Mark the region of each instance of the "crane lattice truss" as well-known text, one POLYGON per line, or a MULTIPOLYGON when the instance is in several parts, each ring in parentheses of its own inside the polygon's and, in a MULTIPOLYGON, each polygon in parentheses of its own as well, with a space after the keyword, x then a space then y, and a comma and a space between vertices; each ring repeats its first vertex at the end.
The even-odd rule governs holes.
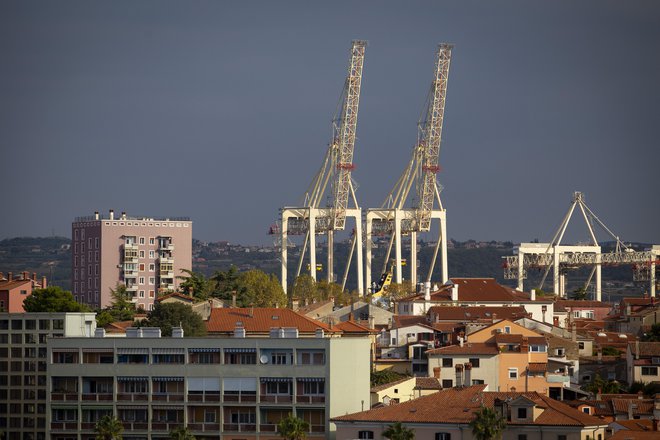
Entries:
POLYGON ((587 282, 587 287, 595 275, 595 290, 596 300, 600 301, 602 296, 601 279, 601 269, 603 265, 613 265, 628 264, 633 266, 633 280, 638 281, 650 281, 650 295, 655 297, 656 277, 655 271, 660 253, 660 246, 655 245, 644 251, 636 251, 629 248, 602 223, 586 204, 582 193, 575 192, 571 206, 551 243, 521 243, 517 248, 517 255, 503 257, 504 261, 504 279, 518 279, 518 289, 523 291, 523 284, 529 269, 540 269, 545 271, 539 288, 542 288, 549 271, 553 269, 553 291, 564 298, 565 269, 569 269, 587 266, 592 266, 592 271, 587 282), (561 241, 576 207, 580 210, 590 233, 591 245, 561 245, 561 241), (594 222, 603 228, 616 242, 615 252, 602 253, 592 226, 594 222))
POLYGON ((345 284, 353 254, 357 248, 357 261, 358 289, 362 294, 363 275, 361 210, 358 205, 352 178, 353 160, 362 75, 366 42, 357 40, 352 42, 348 73, 335 117, 333 119, 333 135, 322 164, 306 193, 302 207, 286 207, 281 210, 281 277, 282 287, 287 291, 287 235, 304 235, 305 238, 297 268, 296 276, 300 274, 307 249, 309 246, 309 268, 311 277, 316 281, 316 235, 327 235, 327 282, 334 282, 334 263, 333 259, 334 231, 344 231, 347 217, 355 219, 355 230, 351 239, 351 251, 344 277, 345 284), (331 202, 326 206, 322 206, 323 201, 330 198, 331 202))
POLYGON ((438 252, 441 249, 442 271, 442 282, 448 281, 447 265, 446 212, 442 205, 437 177, 439 170, 439 158, 446 98, 448 76, 453 45, 447 44, 440 44, 436 53, 433 80, 424 110, 418 124, 418 138, 408 165, 380 209, 369 209, 366 216, 366 275, 367 283, 371 284, 373 235, 390 235, 390 240, 384 265, 388 262, 392 246, 395 245, 395 282, 402 282, 402 236, 411 235, 410 279, 412 284, 417 284, 417 233, 430 231, 431 219, 439 219, 439 236, 433 259, 428 273, 427 282, 430 282, 438 252), (439 208, 433 207, 436 200, 439 208))

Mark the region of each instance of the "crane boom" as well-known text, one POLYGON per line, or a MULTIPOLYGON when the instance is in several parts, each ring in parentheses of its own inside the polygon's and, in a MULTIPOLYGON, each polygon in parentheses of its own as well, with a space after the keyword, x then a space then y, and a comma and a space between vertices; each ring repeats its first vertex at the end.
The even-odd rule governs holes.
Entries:
POLYGON ((351 174, 353 167, 353 159, 359 103, 364 57, 366 41, 357 40, 352 42, 351 57, 348 74, 346 79, 340 113, 334 124, 336 135, 333 140, 334 148, 336 152, 335 179, 333 183, 333 200, 332 211, 333 221, 331 226, 332 230, 343 230, 345 226, 346 214, 351 188, 351 174))
POLYGON ((451 57, 452 45, 448 44, 439 44, 436 58, 435 75, 427 103, 426 111, 418 126, 422 156, 421 184, 418 188, 417 231, 426 231, 430 230, 431 217, 437 185, 436 176, 439 170, 439 156, 446 98, 448 74, 451 57))

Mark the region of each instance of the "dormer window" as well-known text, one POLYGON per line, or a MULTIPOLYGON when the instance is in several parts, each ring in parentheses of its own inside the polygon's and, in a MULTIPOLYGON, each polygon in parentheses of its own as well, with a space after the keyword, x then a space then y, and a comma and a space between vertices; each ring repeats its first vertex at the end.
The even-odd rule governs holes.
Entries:
POLYGON ((520 419, 526 419, 527 417, 527 408, 523 407, 519 407, 517 411, 517 417, 520 419))

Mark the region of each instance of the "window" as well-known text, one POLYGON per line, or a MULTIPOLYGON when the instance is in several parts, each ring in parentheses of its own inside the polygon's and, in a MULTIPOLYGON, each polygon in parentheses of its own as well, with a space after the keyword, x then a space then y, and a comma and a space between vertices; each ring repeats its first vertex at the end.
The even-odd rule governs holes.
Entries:
POLYGON ((154 272, 155 270, 155 265, 154 263, 150 263, 149 266, 149 270, 150 272, 154 272))
POLYGON ((297 355, 298 353, 298 364, 307 365, 321 365, 325 364, 325 351, 305 350, 298 350, 297 355))
POLYGON ((585 317, 589 319, 594 319, 594 312, 592 311, 586 311, 585 313, 585 317))
POLYGON ((530 347, 530 351, 533 352, 545 353, 547 350, 547 346, 543 345, 531 345, 530 347))
POLYGON ((155 258, 155 252, 152 250, 150 250, 149 253, 149 258, 151 259, 155 258))
POLYGON ((451 440, 451 433, 439 432, 435 434, 435 440, 451 440))
POLYGON ((149 245, 154 245, 155 243, 155 238, 153 237, 149 237, 149 245))
POLYGON ((517 415, 518 418, 521 419, 526 419, 527 417, 527 408, 518 408, 517 415))
POLYGON ((235 351, 231 349, 225 349, 225 364, 256 364, 256 351, 244 352, 235 351))
POLYGON ((518 379, 518 369, 516 368, 509 368, 508 371, 508 377, 511 379, 518 379))
POLYGON ((565 355, 565 349, 563 348, 556 348, 555 351, 555 355, 560 357, 565 355))
POLYGON ((452 388, 453 386, 453 381, 450 379, 443 379, 442 382, 442 388, 452 388))
POLYGON ((138 284, 143 285, 145 284, 145 277, 139 277, 139 281, 138 284))
POLYGON ((359 431, 358 434, 358 439, 374 439, 374 432, 372 431, 359 431))
POLYGON ((139 239, 139 243, 140 245, 144 245, 145 243, 145 237, 140 237, 139 239))
POLYGON ((582 410, 583 413, 587 414, 591 414, 591 408, 589 407, 583 407, 582 410))
POLYGON ((139 266, 139 271, 141 271, 141 272, 145 271, 145 263, 140 263, 139 266))
POLYGON ((139 253, 139 258, 145 258, 145 252, 144 250, 140 250, 139 253))
POLYGON ((144 298, 145 296, 145 292, 144 290, 140 290, 138 295, 140 298, 144 298))
POLYGON ((472 385, 476 385, 483 384, 486 382, 483 380, 477 379, 473 379, 472 381, 472 385))
POLYGON ((184 354, 153 354, 153 364, 183 364, 185 356, 184 354))
POLYGON ((518 440, 527 440, 527 435, 525 434, 519 434, 518 436, 518 440))
POLYGON ((579 342, 578 344, 578 348, 581 350, 583 350, 585 347, 585 343, 583 342, 579 342))
POLYGON ((567 436, 565 435, 557 435, 557 440, 567 440, 567 436))
POLYGON ((657 376, 658 374, 658 367, 643 367, 645 366, 641 367, 641 374, 645 376, 657 376))
POLYGON ((291 395, 291 382, 266 382, 266 393, 272 395, 291 395))
POLYGON ((510 334, 511 332, 511 327, 509 326, 505 326, 504 329, 504 333, 510 334))
POLYGON ((478 358, 470 358, 469 361, 473 368, 479 368, 480 364, 480 359, 478 358))
POLYGON ((274 352, 272 353, 271 354, 271 363, 277 365, 285 365, 291 363, 288 361, 289 355, 285 352, 274 352))
POLYGON ((324 381, 312 381, 308 382, 303 382, 303 395, 323 395, 325 392, 325 385, 324 381))
POLYGON ((155 277, 149 277, 149 285, 155 285, 155 277))
POLYGON ((453 359, 451 358, 443 358, 442 361, 442 367, 452 367, 453 365, 453 359))
POLYGON ((574 317, 576 318, 580 318, 580 311, 574 311, 573 314, 574 317))
POLYGON ((155 291, 153 290, 149 290, 149 298, 154 298, 155 296, 155 291))

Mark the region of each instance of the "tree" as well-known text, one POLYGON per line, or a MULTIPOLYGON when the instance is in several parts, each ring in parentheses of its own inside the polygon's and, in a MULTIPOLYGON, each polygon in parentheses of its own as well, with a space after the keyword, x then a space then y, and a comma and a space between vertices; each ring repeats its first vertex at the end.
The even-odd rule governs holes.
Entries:
POLYGON ((383 371, 372 372, 370 379, 372 387, 389 383, 402 379, 409 376, 403 374, 397 373, 391 370, 381 370, 383 371))
POLYGON ((641 339, 642 341, 649 342, 660 342, 660 324, 653 324, 650 330, 643 335, 641 339))
POLYGON ((96 440, 121 440, 122 436, 123 426, 120 420, 110 415, 106 415, 99 419, 96 424, 94 430, 96 433, 96 440))
POLYGON ((191 290, 195 299, 198 301, 203 301, 208 299, 214 289, 214 283, 208 279, 201 273, 196 272, 186 269, 181 269, 181 271, 187 275, 176 276, 182 281, 179 286, 180 291, 187 296, 191 290))
POLYGON ((287 440, 301 440, 305 439, 310 427, 308 422, 296 417, 289 413, 287 417, 280 420, 277 426, 277 434, 287 440))
POLYGON ((241 273, 238 279, 238 301, 240 306, 269 307, 285 307, 287 304, 287 298, 278 279, 273 275, 269 275, 259 270, 251 270, 246 272, 241 273))
POLYGON ((189 431, 188 427, 180 426, 177 428, 173 429, 170 433, 170 439, 175 440, 194 440, 197 438, 189 431))
POLYGON ((501 416, 492 408, 482 406, 480 410, 475 413, 475 418, 470 423, 470 427, 472 428, 472 432, 476 440, 499 440, 506 426, 506 420, 501 416))
POLYGON ((579 287, 573 291, 573 295, 572 295, 571 299, 576 300, 586 300, 587 298, 588 293, 586 288, 584 287, 579 287))
POLYGON ((113 300, 110 306, 98 313, 96 318, 98 327, 103 327, 112 322, 125 321, 133 320, 136 313, 136 310, 133 304, 130 300, 131 296, 127 291, 125 284, 118 284, 115 289, 110 289, 113 300))
POLYGON ((620 392, 620 383, 614 380, 612 381, 607 381, 603 379, 599 374, 596 374, 593 380, 589 383, 582 386, 582 390, 588 391, 595 394, 599 392, 607 394, 616 394, 620 392))
POLYGON ((414 430, 403 426, 401 422, 397 422, 392 425, 390 425, 387 429, 383 431, 382 435, 386 438, 392 440, 414 440, 415 436, 414 430))
POLYGON ((296 278, 291 290, 291 299, 297 299, 303 305, 305 301, 312 302, 321 298, 320 297, 316 282, 314 280, 309 274, 302 274, 296 278))
POLYGON ((240 274, 235 266, 231 265, 227 271, 216 270, 210 279, 215 283, 213 293, 212 291, 212 296, 225 300, 231 300, 233 293, 238 291, 239 286, 238 282, 240 274))
POLYGON ((202 336, 206 335, 206 326, 200 315, 194 312, 190 306, 182 303, 156 303, 155 308, 147 315, 147 320, 139 325, 143 327, 160 327, 163 336, 171 336, 173 327, 181 326, 184 331, 184 336, 189 337, 202 336))
POLYGON ((24 300, 23 307, 26 312, 83 312, 90 311, 88 307, 75 301, 71 292, 64 290, 57 286, 50 286, 44 289, 36 289, 24 300))

